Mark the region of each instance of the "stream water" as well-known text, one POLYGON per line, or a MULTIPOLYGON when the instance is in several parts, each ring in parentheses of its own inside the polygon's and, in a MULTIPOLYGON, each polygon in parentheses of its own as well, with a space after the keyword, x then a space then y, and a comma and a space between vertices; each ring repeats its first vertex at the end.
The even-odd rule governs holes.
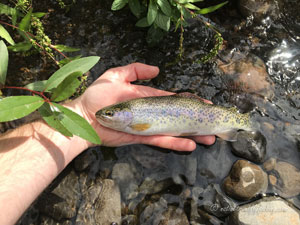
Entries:
MULTIPOLYGON (((198 18, 192 19, 184 34, 184 52, 182 61, 175 62, 178 53, 179 33, 171 31, 157 47, 149 47, 146 42, 146 30, 135 27, 135 19, 128 9, 114 12, 110 10, 111 1, 95 0, 77 0, 68 12, 59 8, 54 0, 47 2, 47 9, 40 1, 35 9, 50 10, 45 29, 54 42, 81 48, 80 54, 84 56, 97 55, 101 57, 100 62, 90 71, 89 84, 107 69, 135 62, 140 62, 160 66, 160 75, 153 80, 136 83, 176 92, 191 92, 210 100, 215 104, 238 107, 243 112, 252 111, 252 116, 259 126, 259 132, 254 138, 248 134, 235 145, 219 139, 211 146, 197 145, 197 149, 190 153, 180 153, 143 145, 131 145, 117 148, 97 147, 88 150, 74 160, 32 206, 24 215, 18 224, 107 224, 106 215, 110 215, 110 224, 243 224, 237 219, 232 219, 235 209, 267 196, 280 196, 286 202, 292 203, 293 207, 300 209, 300 168, 300 31, 299 4, 296 0, 272 1, 258 1, 266 5, 278 3, 279 9, 271 9, 263 15, 257 13, 258 9, 248 15, 249 11, 254 10, 243 1, 232 1, 225 7, 203 19, 207 20, 220 30, 225 41, 223 49, 215 59, 205 64, 195 62, 214 45, 213 31, 205 27, 198 18), (234 173, 232 168, 237 160, 247 160, 239 167, 254 169, 249 182, 255 182, 253 196, 242 194, 244 188, 239 186, 240 175, 231 176, 232 180, 227 182, 228 175, 234 173), (107 203, 103 195, 108 196, 116 191, 115 185, 120 190, 121 200, 120 204, 107 203), (254 153, 249 157, 247 151, 253 148, 254 153), (122 222, 115 214, 122 215, 122 222), (244 164, 251 160, 251 166, 244 164), (287 179, 291 173, 293 178, 287 179)), ((36 69, 36 63, 26 65, 31 70, 36 69)), ((252 193, 253 189, 249 190, 244 186, 245 192, 252 193)))

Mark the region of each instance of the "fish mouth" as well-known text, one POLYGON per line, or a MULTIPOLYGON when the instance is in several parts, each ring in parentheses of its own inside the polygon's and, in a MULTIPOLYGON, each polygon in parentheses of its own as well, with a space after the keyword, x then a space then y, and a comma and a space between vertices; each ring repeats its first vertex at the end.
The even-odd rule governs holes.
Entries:
POLYGON ((98 122, 102 125, 106 127, 109 127, 110 126, 112 122, 111 119, 104 115, 96 115, 96 118, 98 122))

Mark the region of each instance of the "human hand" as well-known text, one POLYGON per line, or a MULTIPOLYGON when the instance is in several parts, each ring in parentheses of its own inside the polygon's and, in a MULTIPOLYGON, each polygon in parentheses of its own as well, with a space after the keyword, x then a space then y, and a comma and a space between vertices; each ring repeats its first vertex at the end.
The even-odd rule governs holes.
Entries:
POLYGON ((134 63, 126 66, 110 69, 102 75, 86 90, 84 94, 72 102, 70 106, 73 108, 86 119, 88 120, 98 133, 103 144, 107 146, 117 146, 140 143, 181 151, 193 151, 196 147, 195 142, 211 145, 215 142, 215 136, 199 136, 188 138, 165 136, 161 135, 149 136, 142 136, 129 134, 113 130, 102 126, 96 121, 95 113, 100 109, 106 106, 127 100, 142 97, 168 95, 175 94, 173 93, 164 91, 141 85, 136 85, 129 83, 138 80, 142 80, 154 78, 160 70, 156 67, 138 63, 134 63))

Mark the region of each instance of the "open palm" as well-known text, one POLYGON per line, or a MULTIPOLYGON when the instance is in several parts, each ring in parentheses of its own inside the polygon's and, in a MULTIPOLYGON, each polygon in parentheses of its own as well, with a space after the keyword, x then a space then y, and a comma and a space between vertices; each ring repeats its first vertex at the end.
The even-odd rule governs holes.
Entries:
POLYGON ((134 63, 126 66, 114 68, 107 71, 101 76, 88 88, 84 94, 73 102, 73 107, 80 111, 80 114, 84 116, 92 125, 98 133, 104 145, 109 146, 116 146, 139 143, 147 144, 170 149, 184 151, 190 151, 194 150, 196 146, 195 141, 205 144, 212 144, 215 140, 215 136, 201 136, 193 137, 192 139, 158 135, 152 136, 144 136, 134 135, 112 130, 102 126, 96 121, 95 114, 98 110, 106 106, 127 100, 142 97, 167 95, 174 94, 172 93, 140 85, 136 85, 129 83, 138 80, 150 79, 158 75, 159 69, 156 67, 138 63, 134 63))

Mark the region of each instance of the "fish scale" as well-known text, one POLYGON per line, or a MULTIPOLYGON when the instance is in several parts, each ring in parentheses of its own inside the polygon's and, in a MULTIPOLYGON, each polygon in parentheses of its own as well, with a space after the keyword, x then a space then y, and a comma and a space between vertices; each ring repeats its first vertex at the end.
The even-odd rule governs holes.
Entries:
POLYGON ((208 104, 193 95, 180 95, 162 96, 140 98, 127 101, 103 108, 96 113, 96 118, 102 125, 116 130, 139 135, 163 135, 180 136, 203 135, 217 135, 226 140, 233 140, 237 130, 243 130, 252 131, 253 129, 250 119, 249 113, 242 114, 238 112, 236 108, 228 108, 216 105, 208 104))

